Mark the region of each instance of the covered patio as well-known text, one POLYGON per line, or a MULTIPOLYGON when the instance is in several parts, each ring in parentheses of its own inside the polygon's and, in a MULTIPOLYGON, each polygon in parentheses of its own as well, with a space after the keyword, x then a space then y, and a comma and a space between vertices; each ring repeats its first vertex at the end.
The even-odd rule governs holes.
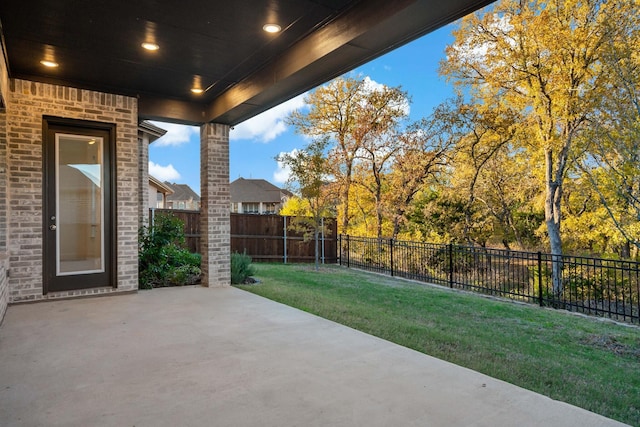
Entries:
POLYGON ((126 1, 92 2, 26 0, 0 2, 0 365, 0 426, 236 426, 347 425, 606 426, 618 423, 313 316, 229 287, 229 128, 349 70, 486 5, 493 0, 286 0, 217 2, 126 1), (148 144, 158 131, 141 125, 147 119, 200 126, 201 211, 203 287, 171 288, 138 293, 138 232, 148 212, 148 144), (280 33, 265 33, 266 24, 277 24, 280 33))
POLYGON ((10 306, 0 332, 0 419, 3 426, 257 426, 530 426, 613 426, 622 424, 587 411, 520 388, 234 288, 187 287, 162 289, 106 298, 77 299, 10 306))
POLYGON ((201 242, 203 285, 210 287, 229 286, 230 270, 229 130, 235 125, 488 4, 493 0, 406 0, 390 2, 386 0, 239 0, 232 2, 195 0, 186 5, 169 1, 125 1, 93 2, 27 0, 0 2, 0 221, 0 320, 8 304, 75 297, 135 292, 138 288, 138 232, 145 223, 149 206, 148 144, 160 135, 145 120, 155 120, 200 126, 201 242))

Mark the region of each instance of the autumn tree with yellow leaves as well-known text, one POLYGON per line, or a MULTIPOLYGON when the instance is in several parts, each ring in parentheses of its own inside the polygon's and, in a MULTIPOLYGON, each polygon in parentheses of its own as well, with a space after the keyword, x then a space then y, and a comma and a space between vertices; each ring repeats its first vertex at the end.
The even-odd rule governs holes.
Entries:
POLYGON ((314 140, 321 139, 328 141, 327 159, 331 169, 330 173, 334 182, 339 188, 341 203, 339 215, 341 219, 340 230, 344 233, 349 232, 351 194, 355 169, 365 148, 373 146, 380 137, 392 131, 399 121, 406 117, 408 108, 407 94, 400 89, 376 84, 367 78, 340 77, 308 94, 305 98, 306 107, 297 110, 290 114, 287 120, 288 124, 293 125, 298 133, 314 140))
MULTIPOLYGON (((455 41, 446 51, 447 58, 442 63, 440 72, 466 89, 477 103, 498 102, 520 112, 522 129, 528 131, 521 147, 529 152, 532 167, 540 171, 545 197, 545 221, 551 252, 555 255, 562 254, 561 220, 564 183, 573 158, 577 155, 577 141, 597 117, 603 98, 608 95, 610 75, 605 59, 611 47, 620 43, 629 34, 630 16, 638 13, 637 2, 624 0, 594 1, 573 0, 531 1, 503 0, 487 11, 467 16, 463 19, 459 29, 454 32, 455 41)), ((553 279, 554 293, 562 292, 561 263, 553 262, 553 279)))

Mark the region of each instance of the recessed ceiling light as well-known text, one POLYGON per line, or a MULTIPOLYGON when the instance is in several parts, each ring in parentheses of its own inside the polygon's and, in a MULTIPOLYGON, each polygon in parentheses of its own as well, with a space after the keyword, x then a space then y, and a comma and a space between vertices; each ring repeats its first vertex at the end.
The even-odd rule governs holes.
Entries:
POLYGON ((276 33, 281 31, 281 27, 279 25, 275 24, 266 24, 263 26, 263 30, 269 33, 276 33))
POLYGON ((191 89, 190 89, 193 94, 200 95, 205 92, 205 89, 203 89, 202 82, 202 77, 199 75, 194 75, 193 77, 193 81, 191 89))
POLYGON ((159 45, 155 43, 151 42, 143 42, 141 46, 145 49, 151 51, 155 51, 159 49, 159 45))
POLYGON ((49 60, 43 60, 39 62, 46 67, 53 68, 58 67, 59 65, 57 62, 49 60))

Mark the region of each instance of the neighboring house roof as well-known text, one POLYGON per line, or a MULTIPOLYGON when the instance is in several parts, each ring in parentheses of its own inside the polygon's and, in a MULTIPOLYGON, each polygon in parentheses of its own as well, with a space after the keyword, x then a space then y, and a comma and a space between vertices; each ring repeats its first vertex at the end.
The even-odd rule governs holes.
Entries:
POLYGON ((265 202, 280 203, 284 197, 290 197, 292 194, 287 190, 279 188, 263 179, 249 179, 239 178, 230 184, 230 194, 232 203, 245 202, 265 202))
POLYGON ((167 196, 167 201, 186 201, 191 200, 196 201, 200 201, 200 196, 196 193, 186 184, 182 184, 170 183, 165 181, 164 184, 173 190, 173 194, 167 196))
POLYGON ((145 133, 149 135, 149 143, 151 143, 163 136, 168 132, 166 130, 155 125, 148 121, 144 120, 138 124, 138 130, 145 133))
POLYGON ((156 188, 159 192, 164 194, 169 195, 174 193, 173 189, 168 186, 156 178, 150 175, 149 176, 149 184, 156 188))

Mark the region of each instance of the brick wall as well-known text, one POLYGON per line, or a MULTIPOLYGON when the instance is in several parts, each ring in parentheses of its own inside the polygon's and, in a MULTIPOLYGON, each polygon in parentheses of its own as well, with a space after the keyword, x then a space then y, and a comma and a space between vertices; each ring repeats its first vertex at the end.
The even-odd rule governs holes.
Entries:
POLYGON ((7 249, 7 211, 6 211, 8 202, 7 195, 7 150, 6 127, 6 114, 4 111, 0 111, 0 254, 5 253, 7 249))
POLYGON ((155 207, 155 200, 150 200, 148 164, 149 148, 149 137, 142 132, 138 132, 138 150, 139 154, 138 173, 139 178, 138 189, 138 202, 139 210, 138 214, 139 222, 139 227, 148 225, 148 210, 150 206, 150 202, 154 202, 153 207, 155 207))
POLYGON ((5 314, 9 298, 7 273, 8 271, 7 234, 7 206, 8 202, 7 197, 7 151, 6 128, 6 113, 0 110, 0 324, 5 314))
POLYGON ((201 228, 202 235, 201 242, 202 266, 203 278, 202 283, 206 286, 228 286, 230 282, 230 214, 229 209, 230 203, 229 180, 229 127, 221 124, 206 124, 201 127, 200 135, 201 153, 201 228))
POLYGON ((137 286, 137 238, 139 205, 138 188, 139 174, 137 128, 137 102, 135 98, 15 79, 6 100, 7 170, 6 176, 8 197, 12 201, 7 207, 8 228, 7 239, 10 272, 9 283, 9 301, 13 302, 135 290, 137 286), (43 174, 42 115, 89 120, 116 124, 117 212, 117 251, 118 255, 117 280, 117 289, 109 287, 84 290, 43 294, 42 271, 43 174))
POLYGON ((0 324, 1 324, 5 314, 9 300, 8 281, 7 273, 8 271, 8 258, 6 253, 0 252, 0 324))

